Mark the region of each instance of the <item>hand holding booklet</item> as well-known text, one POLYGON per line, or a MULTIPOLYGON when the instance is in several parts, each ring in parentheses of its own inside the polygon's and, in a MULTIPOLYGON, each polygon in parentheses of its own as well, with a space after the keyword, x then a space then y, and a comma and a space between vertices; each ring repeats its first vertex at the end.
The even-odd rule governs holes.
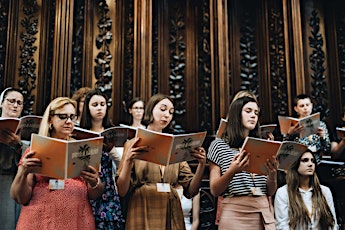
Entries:
POLYGON ((28 115, 20 118, 9 118, 11 117, 4 118, 0 118, 0 131, 5 130, 9 130, 12 132, 16 134, 20 134, 22 140, 26 141, 30 141, 32 132, 33 133, 38 133, 40 124, 42 117, 40 116, 32 115, 28 115))
POLYGON ((320 113, 318 112, 302 118, 301 119, 290 117, 282 116, 278 116, 279 123, 281 132, 284 136, 285 135, 287 134, 290 127, 296 125, 298 122, 302 127, 303 125, 304 129, 300 134, 300 138, 308 136, 312 134, 315 134, 317 130, 320 125, 320 113))
POLYGON ((73 178, 79 176, 81 171, 85 170, 89 164, 97 169, 98 169, 100 165, 102 151, 103 137, 98 137, 81 140, 72 140, 70 141, 32 134, 32 140, 31 149, 36 153, 32 156, 40 159, 42 163, 42 167, 37 169, 34 173, 41 174, 53 178, 62 179, 73 178))
POLYGON ((283 142, 267 140, 258 138, 247 137, 244 142, 242 146, 242 150, 245 150, 252 155, 250 155, 250 165, 244 170, 251 173, 262 174, 268 174, 265 164, 267 159, 271 159, 275 156, 279 163, 279 170, 288 170, 292 165, 300 156, 304 152, 308 149, 308 146, 292 141, 283 141, 283 142))
POLYGON ((167 165, 177 163, 184 161, 188 161, 196 159, 191 155, 191 150, 196 147, 202 146, 204 140, 207 132, 206 131, 202 132, 186 134, 182 134, 176 135, 151 131, 143 128, 138 128, 136 136, 140 138, 136 146, 147 146, 149 150, 141 154, 139 159, 151 162, 162 165, 167 165))

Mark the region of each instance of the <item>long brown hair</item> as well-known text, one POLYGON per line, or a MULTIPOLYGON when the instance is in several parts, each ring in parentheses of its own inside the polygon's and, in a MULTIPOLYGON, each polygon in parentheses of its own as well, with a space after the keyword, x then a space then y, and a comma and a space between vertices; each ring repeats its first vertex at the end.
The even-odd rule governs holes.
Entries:
MULTIPOLYGON (((230 106, 229 107, 228 116, 227 114, 228 120, 226 128, 226 129, 222 137, 232 148, 237 148, 241 147, 245 138, 244 131, 244 127, 242 121, 242 110, 245 105, 250 102, 255 102, 257 105, 257 102, 255 98, 245 96, 239 98, 232 102, 230 106)), ((254 129, 250 131, 249 136, 256 137, 258 136, 258 133, 259 121, 258 121, 254 129)))
MULTIPOLYGON (((300 157, 288 171, 286 176, 288 196, 289 198, 289 209, 288 213, 290 221, 289 223, 290 229, 307 229, 309 223, 311 223, 307 208, 305 205, 301 195, 299 191, 300 181, 300 176, 298 170, 303 153, 300 157)), ((320 217, 319 223, 320 223, 322 229, 333 229, 335 222, 332 213, 322 192, 319 180, 315 172, 310 177, 309 183, 313 193, 312 198, 312 206, 314 210, 315 215, 320 217)))

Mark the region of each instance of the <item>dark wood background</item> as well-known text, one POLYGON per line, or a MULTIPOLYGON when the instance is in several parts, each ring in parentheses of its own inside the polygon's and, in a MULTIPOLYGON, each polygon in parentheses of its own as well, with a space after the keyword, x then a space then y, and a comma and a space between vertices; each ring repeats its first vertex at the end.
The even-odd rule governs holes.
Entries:
MULTIPOLYGON (((79 88, 85 86, 102 88, 109 95, 112 120, 117 124, 128 119, 124 105, 134 97, 140 96, 146 100, 152 95, 159 92, 171 95, 176 101, 176 114, 174 118, 174 128, 177 133, 205 130, 209 133, 205 146, 212 140, 221 117, 225 117, 231 97, 240 89, 252 90, 258 96, 262 113, 261 123, 277 123, 277 115, 292 115, 292 98, 299 93, 309 94, 313 98, 315 111, 319 111, 331 130, 340 122, 341 109, 345 104, 345 3, 341 0, 185 0, 77 0, 0 0, 0 90, 10 86, 20 87, 25 96, 25 114, 42 114, 47 104, 56 96, 70 96, 79 88)), ((215 229, 213 222, 215 199, 209 194, 206 171, 203 188, 202 211, 202 229, 215 229)))

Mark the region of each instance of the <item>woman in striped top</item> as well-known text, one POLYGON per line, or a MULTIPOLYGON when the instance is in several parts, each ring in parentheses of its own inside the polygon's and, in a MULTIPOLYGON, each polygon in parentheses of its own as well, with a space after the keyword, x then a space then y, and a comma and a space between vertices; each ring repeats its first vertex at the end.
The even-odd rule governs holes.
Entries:
POLYGON ((238 150, 247 136, 257 136, 259 110, 258 105, 255 99, 250 97, 245 96, 234 101, 229 108, 227 128, 221 139, 216 139, 211 143, 207 156, 209 160, 210 170, 210 184, 211 192, 214 196, 218 196, 222 194, 224 198, 221 205, 221 212, 220 216, 219 229, 275 229, 275 221, 272 208, 269 201, 269 196, 273 195, 277 188, 277 163, 275 159, 268 159, 266 165, 269 172, 269 176, 248 173, 244 171, 250 160, 250 153, 238 150))

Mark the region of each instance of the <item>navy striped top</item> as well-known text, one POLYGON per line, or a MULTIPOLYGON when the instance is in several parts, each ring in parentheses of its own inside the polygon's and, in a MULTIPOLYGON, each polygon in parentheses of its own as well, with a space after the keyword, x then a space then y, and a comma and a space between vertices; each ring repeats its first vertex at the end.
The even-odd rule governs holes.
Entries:
MULTIPOLYGON (((263 194, 266 195, 267 193, 267 176, 263 175, 253 174, 248 173, 244 171, 236 174, 235 175, 223 194, 223 197, 244 196, 248 196, 252 195, 251 187, 260 188, 263 194)), ((223 175, 228 169, 233 158, 240 150, 232 148, 223 140, 217 138, 211 142, 207 155, 208 160, 219 166, 221 170, 221 175, 223 175)))

